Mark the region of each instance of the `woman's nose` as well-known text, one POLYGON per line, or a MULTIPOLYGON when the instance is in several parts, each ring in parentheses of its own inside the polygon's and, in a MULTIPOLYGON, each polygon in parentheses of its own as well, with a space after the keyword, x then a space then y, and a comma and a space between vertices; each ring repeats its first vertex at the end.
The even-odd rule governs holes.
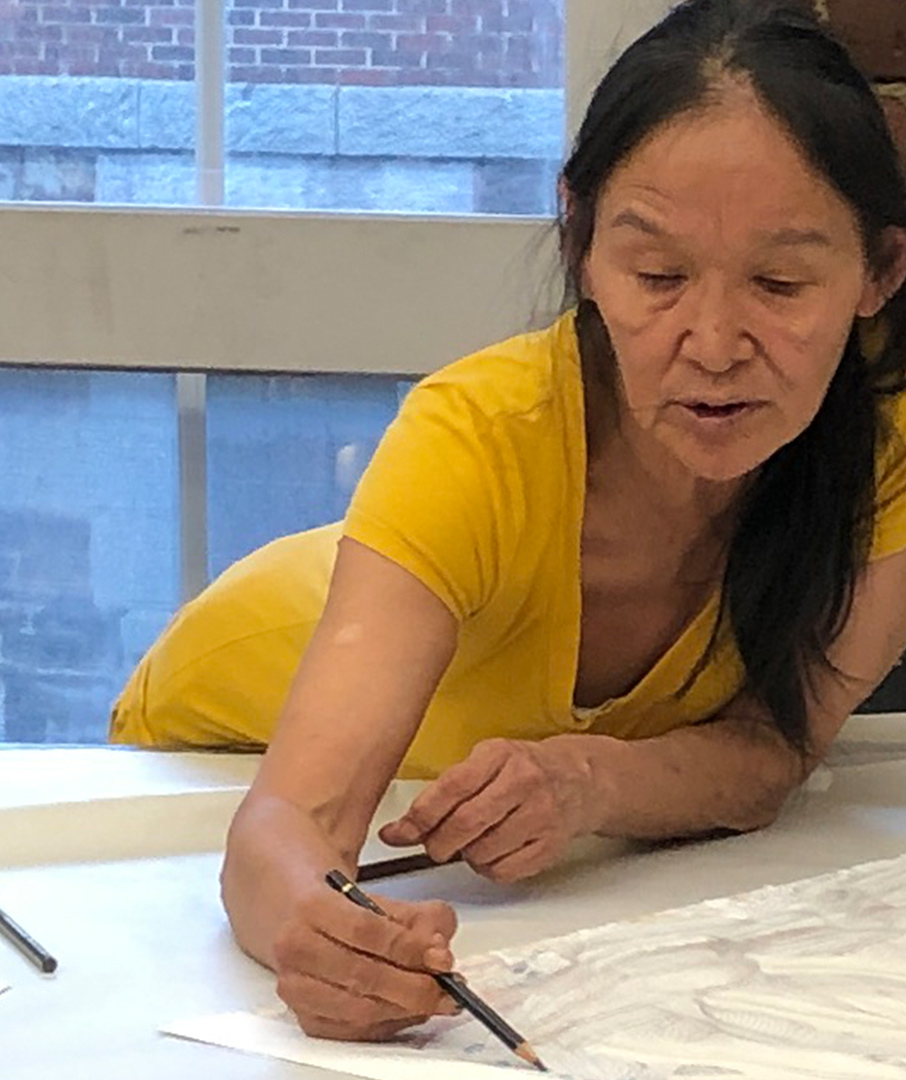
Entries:
POLYGON ((745 332, 740 310, 729 288, 720 281, 703 282, 688 295, 684 307, 682 352, 685 357, 703 369, 714 374, 723 374, 743 362, 751 353, 750 340, 745 332))

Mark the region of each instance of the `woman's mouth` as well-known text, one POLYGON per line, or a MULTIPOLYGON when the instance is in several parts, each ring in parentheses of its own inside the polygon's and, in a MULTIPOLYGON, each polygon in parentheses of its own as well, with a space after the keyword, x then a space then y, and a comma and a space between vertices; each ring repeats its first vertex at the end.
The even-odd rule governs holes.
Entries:
POLYGON ((698 419, 715 421, 735 419, 755 409, 759 403, 748 401, 741 401, 722 403, 712 403, 700 401, 683 402, 683 407, 695 415, 698 419))

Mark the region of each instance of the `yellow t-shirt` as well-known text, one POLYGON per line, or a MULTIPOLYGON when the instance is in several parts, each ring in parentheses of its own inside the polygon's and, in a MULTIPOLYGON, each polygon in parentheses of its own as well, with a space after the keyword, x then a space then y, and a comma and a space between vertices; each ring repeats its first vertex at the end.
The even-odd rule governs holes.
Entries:
MULTIPOLYGON (((212 745, 268 741, 292 676, 322 610, 335 550, 341 532, 384 554, 415 575, 444 602, 460 623, 459 645, 399 771, 402 777, 432 777, 467 754, 477 742, 492 737, 536 739, 562 732, 597 732, 628 739, 650 737, 712 717, 742 686, 744 670, 730 632, 724 628, 709 664, 685 695, 678 694, 711 638, 719 607, 716 593, 648 673, 625 695, 588 710, 573 707, 581 618, 580 542, 584 511, 586 458, 582 378, 572 312, 546 330, 510 339, 455 363, 422 381, 408 396, 358 486, 344 523, 278 540, 236 564, 180 613, 142 661, 114 709, 111 738, 148 745, 212 745)), ((879 464, 881 510, 872 554, 875 559, 906 547, 906 464, 892 447, 879 464)), ((893 404, 896 427, 906 432, 906 396, 893 404)))

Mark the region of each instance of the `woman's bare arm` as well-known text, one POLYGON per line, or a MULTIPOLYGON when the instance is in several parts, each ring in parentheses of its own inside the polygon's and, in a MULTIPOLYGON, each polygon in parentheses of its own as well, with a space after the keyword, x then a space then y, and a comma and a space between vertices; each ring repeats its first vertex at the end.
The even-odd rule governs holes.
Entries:
MULTIPOLYGON (((231 826, 222 876, 222 894, 237 940, 246 951, 271 967, 280 968, 279 944, 283 930, 303 905, 322 895, 324 872, 335 865, 352 871, 375 809, 417 729, 433 693, 456 648, 457 626, 454 617, 422 583, 397 565, 353 540, 343 539, 340 547, 325 611, 294 680, 278 727, 258 774, 231 826)), ((356 910, 331 894, 333 905, 351 916, 356 910)))
POLYGON ((848 676, 843 680, 827 669, 815 673, 809 707, 812 748, 805 760, 784 741, 763 709, 741 694, 711 721, 635 742, 598 735, 558 735, 538 743, 496 740, 480 744, 468 759, 449 770, 418 797, 404 816, 381 831, 387 843, 423 843, 434 858, 443 860, 460 851, 477 871, 497 880, 512 880, 539 872, 557 860, 571 836, 593 833, 625 838, 662 839, 697 835, 723 828, 746 832, 772 823, 788 796, 823 758, 846 718, 883 678, 906 648, 906 552, 869 565, 862 579, 846 626, 831 650, 831 661, 848 676))
POLYGON ((663 737, 614 747, 613 759, 602 765, 604 787, 611 789, 601 826, 604 833, 653 838, 686 835, 721 827, 746 831, 772 823, 792 790, 821 762, 846 719, 883 679, 906 649, 906 551, 870 564, 862 576, 848 621, 830 651, 830 658, 843 677, 825 669, 814 672, 812 692, 808 694, 811 748, 804 762, 784 741, 761 709, 743 696, 730 703, 713 722, 673 732, 663 737))

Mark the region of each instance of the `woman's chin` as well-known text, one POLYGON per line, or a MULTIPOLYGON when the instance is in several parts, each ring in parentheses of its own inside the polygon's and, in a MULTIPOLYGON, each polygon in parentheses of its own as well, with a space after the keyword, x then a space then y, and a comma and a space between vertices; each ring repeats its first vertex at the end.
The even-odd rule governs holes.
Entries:
POLYGON ((676 455, 687 471, 699 479, 715 483, 730 483, 741 480, 757 471, 769 457, 770 453, 758 453, 750 446, 717 450, 703 450, 699 447, 683 446, 676 455))

